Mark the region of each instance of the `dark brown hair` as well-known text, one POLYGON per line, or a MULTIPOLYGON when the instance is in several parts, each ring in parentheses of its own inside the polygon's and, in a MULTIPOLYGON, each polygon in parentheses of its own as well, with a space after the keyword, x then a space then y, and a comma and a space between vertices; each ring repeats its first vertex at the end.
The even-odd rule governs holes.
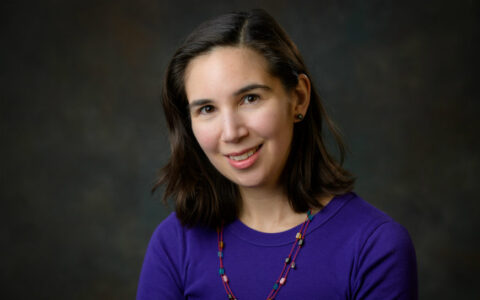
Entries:
MULTIPOLYGON (((297 48, 277 22, 265 11, 256 9, 252 11, 226 14, 202 24, 190 34, 174 55, 168 66, 163 84, 162 101, 168 127, 171 146, 171 157, 161 172, 153 190, 165 184, 164 202, 173 197, 177 216, 185 226, 202 225, 213 227, 219 226, 223 222, 231 222, 238 216, 241 200, 237 186, 218 172, 209 161, 197 142, 193 134, 184 83, 185 70, 192 59, 219 46, 240 46, 252 49, 264 57, 268 63, 270 73, 280 79, 287 90, 293 89, 298 83, 298 74, 304 74, 311 77, 297 48)), ((291 149, 281 180, 293 209, 298 212, 306 212, 309 208, 321 207, 317 197, 329 194, 338 195, 353 190, 354 177, 341 166, 345 155, 345 148, 338 130, 327 114, 319 96, 312 84, 310 104, 303 121, 295 124, 291 149), (324 123, 334 138, 338 147, 340 158, 338 163, 327 151, 322 130, 324 123)))

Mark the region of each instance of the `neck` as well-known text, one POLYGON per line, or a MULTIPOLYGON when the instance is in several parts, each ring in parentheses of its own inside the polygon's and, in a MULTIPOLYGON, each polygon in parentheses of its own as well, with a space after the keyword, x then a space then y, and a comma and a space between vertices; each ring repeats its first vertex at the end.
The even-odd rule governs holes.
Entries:
POLYGON ((242 206, 240 212, 239 219, 247 226, 258 231, 270 233, 285 231, 296 226, 304 221, 307 213, 297 213, 293 210, 283 189, 246 189, 244 188, 240 190, 242 201, 242 206))

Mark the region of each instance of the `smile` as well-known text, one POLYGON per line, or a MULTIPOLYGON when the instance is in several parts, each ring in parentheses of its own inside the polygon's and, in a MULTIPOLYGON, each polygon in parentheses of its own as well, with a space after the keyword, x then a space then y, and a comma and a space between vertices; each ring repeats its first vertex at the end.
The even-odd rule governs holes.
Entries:
POLYGON ((243 151, 235 153, 231 153, 224 156, 228 159, 229 164, 236 169, 240 170, 244 170, 249 168, 255 164, 259 157, 259 153, 262 146, 262 144, 253 148, 247 149, 243 151))
POLYGON ((261 145, 260 145, 240 155, 228 155, 229 158, 236 161, 241 161, 246 159, 250 157, 257 152, 261 145))

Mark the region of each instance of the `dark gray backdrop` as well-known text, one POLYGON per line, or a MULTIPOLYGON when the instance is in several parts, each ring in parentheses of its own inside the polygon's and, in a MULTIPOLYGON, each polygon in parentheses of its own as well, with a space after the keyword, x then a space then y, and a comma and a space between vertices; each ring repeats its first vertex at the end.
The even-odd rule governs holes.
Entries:
POLYGON ((169 213, 149 191, 158 168, 166 161, 169 151, 164 119, 159 100, 161 78, 168 60, 184 36, 203 20, 233 10, 263 7, 276 17, 300 48, 331 113, 343 130, 351 151, 346 165, 358 178, 356 191, 367 200, 388 213, 408 228, 417 247, 421 299, 478 299, 480 278, 479 205, 476 191, 479 165, 478 118, 479 106, 475 75, 477 68, 478 6, 475 1, 322 1, 301 2, 287 1, 142 1, 3 1, 1 11, 1 180, 2 225, 1 230, 1 296, 14 294, 16 299, 133 299, 147 241, 155 226, 169 213))

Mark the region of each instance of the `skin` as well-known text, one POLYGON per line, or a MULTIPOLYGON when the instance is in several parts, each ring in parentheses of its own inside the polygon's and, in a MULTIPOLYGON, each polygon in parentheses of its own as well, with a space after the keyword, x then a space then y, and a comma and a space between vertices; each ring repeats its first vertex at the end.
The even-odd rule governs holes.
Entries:
POLYGON ((218 47, 193 59, 187 67, 185 75, 185 88, 189 104, 193 132, 200 146, 210 161, 220 173, 238 185, 242 198, 242 206, 239 219, 253 229, 265 232, 280 232, 291 228, 304 221, 305 215, 294 212, 288 202, 287 196, 279 180, 289 154, 292 140, 294 123, 299 121, 295 116, 300 113, 305 115, 310 99, 310 82, 307 76, 300 74, 298 86, 291 90, 286 90, 281 81, 268 72, 267 61, 255 51, 245 47, 218 47), (257 150, 256 154, 243 161, 233 160, 231 156, 257 150))

